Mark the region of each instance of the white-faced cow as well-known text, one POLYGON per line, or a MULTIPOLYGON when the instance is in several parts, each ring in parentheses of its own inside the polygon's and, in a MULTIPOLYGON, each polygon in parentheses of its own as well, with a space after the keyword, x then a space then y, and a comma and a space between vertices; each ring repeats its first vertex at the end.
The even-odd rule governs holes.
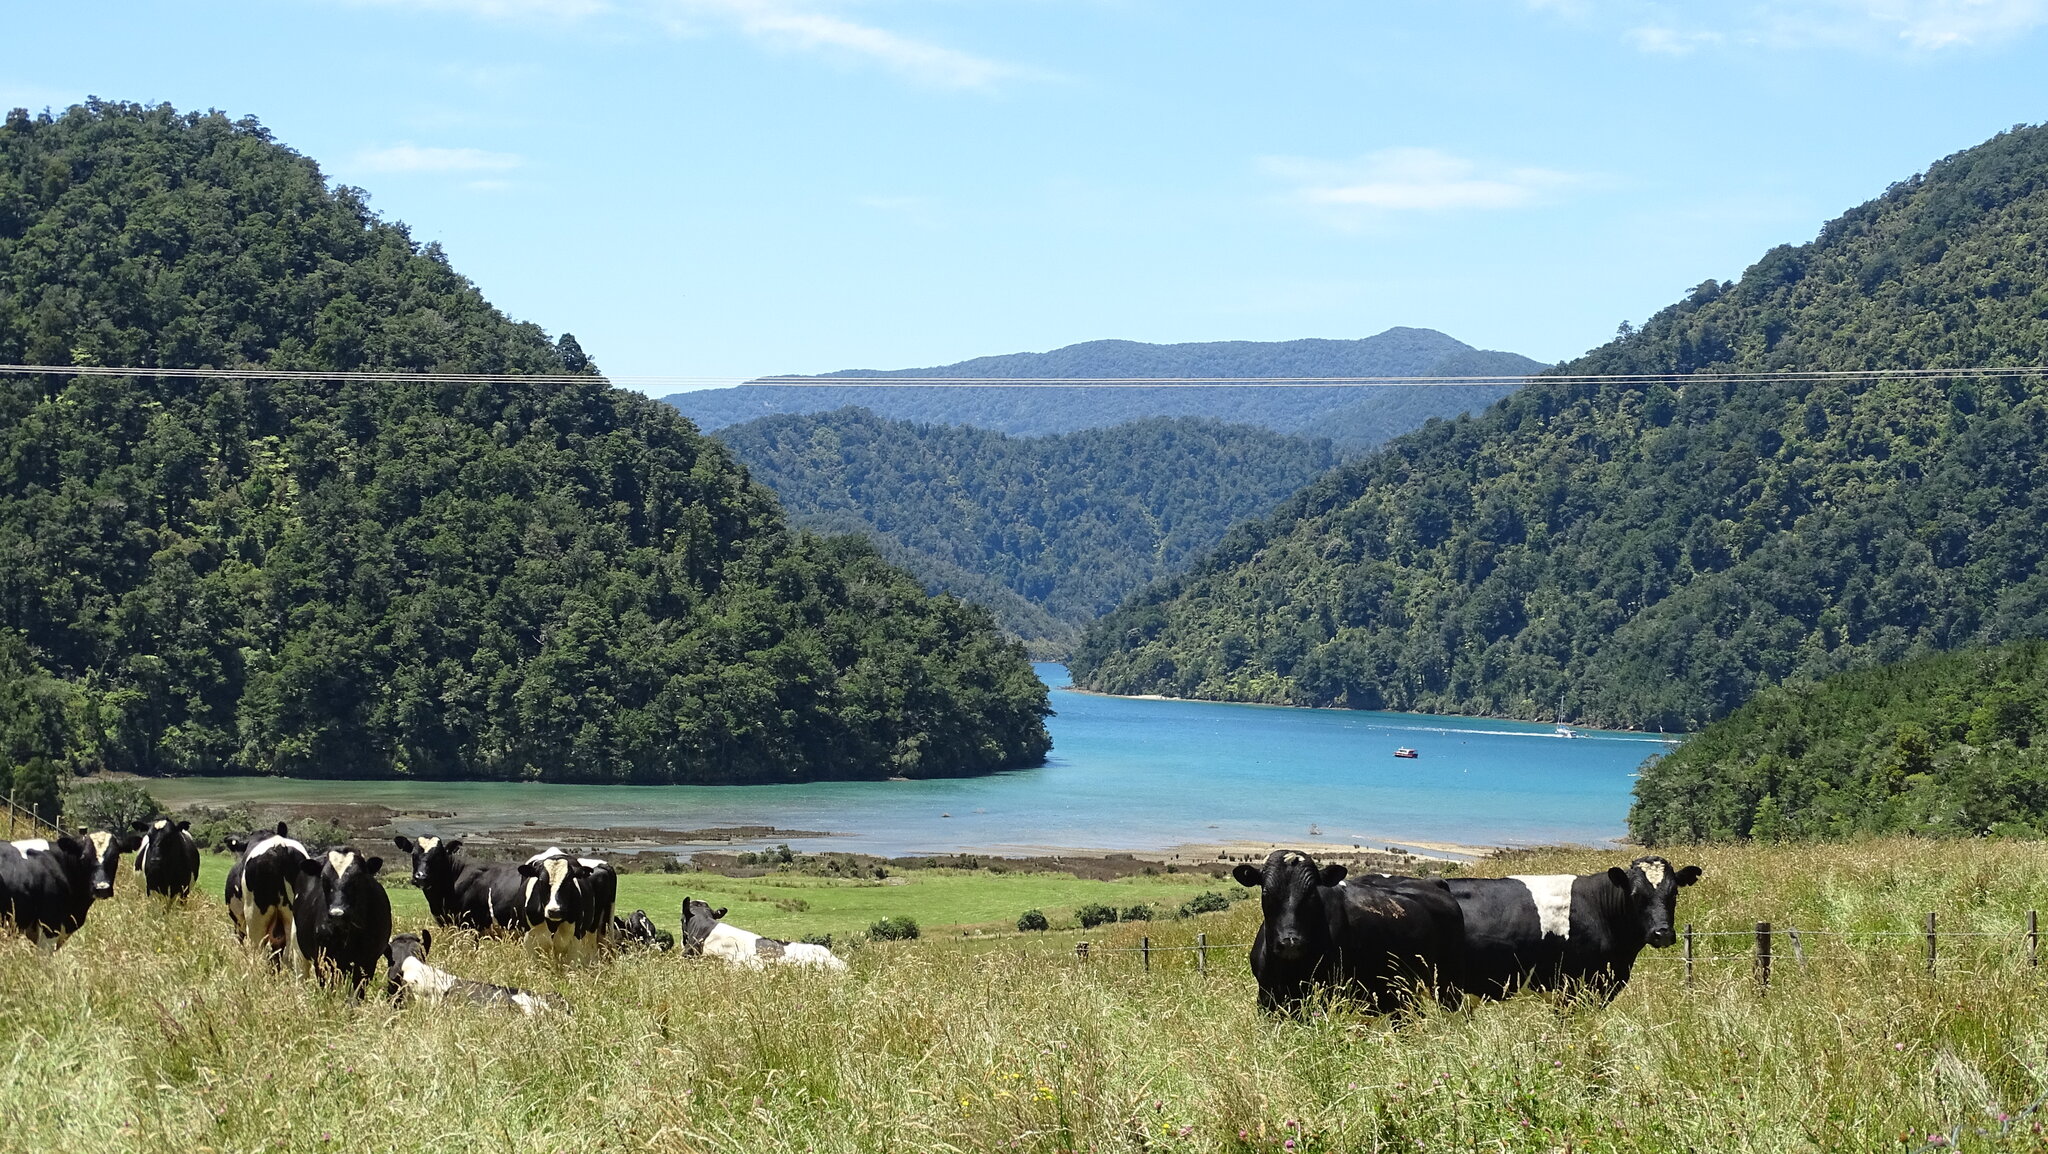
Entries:
POLYGON ((294 925, 294 901, 302 880, 301 866, 313 857, 304 845, 288 836, 287 824, 279 821, 274 831, 229 839, 228 846, 240 854, 227 875, 223 892, 229 916, 237 934, 253 952, 277 965, 297 953, 294 925))
POLYGON ((529 1016, 552 1012, 570 1013, 567 1002, 555 995, 532 992, 463 978, 430 965, 426 960, 432 941, 431 931, 422 930, 420 934, 398 934, 391 939, 384 953, 387 969, 387 993, 395 1001, 417 1000, 434 1005, 453 1000, 479 1005, 513 1007, 529 1016))
POLYGON ((56 839, 24 839, 0 844, 0 915, 44 952, 55 952, 81 927, 94 900, 94 877, 97 858, 90 840, 62 834, 56 839))
POLYGON ((591 923, 593 871, 580 861, 553 850, 536 855, 517 868, 524 881, 522 909, 526 929, 524 940, 528 948, 557 962, 588 960, 597 954, 601 937, 591 923))
POLYGON ((91 831, 81 828, 75 836, 87 846, 92 865, 90 893, 93 900, 103 900, 112 898, 122 856, 138 849, 141 840, 133 834, 117 833, 107 830, 91 831))
POLYGON ((133 828, 140 833, 135 866, 137 872, 142 876, 146 893, 176 900, 188 897, 197 879, 200 866, 199 848, 189 832, 190 821, 173 821, 161 817, 151 821, 133 822, 133 828))
POLYGON ((347 846, 299 863, 301 882, 293 912, 298 955, 294 967, 303 973, 312 973, 326 981, 337 975, 348 980, 359 997, 366 991, 392 934, 393 922, 389 897, 375 875, 383 863, 380 857, 365 857, 347 846))
POLYGON ((1625 988, 1642 947, 1673 945, 1675 908, 1679 888, 1695 883, 1702 873, 1696 865, 1677 870, 1663 857, 1638 857, 1626 870, 1617 867, 1591 875, 1537 875, 1487 879, 1451 879, 1448 885, 1464 912, 1466 936, 1465 979, 1469 991, 1487 998, 1503 998, 1520 989, 1561 990, 1607 1002, 1625 988))
MULTIPOLYGON (((587 857, 572 858, 561 847, 550 847, 528 859, 526 866, 539 866, 545 878, 554 877, 549 862, 572 861, 578 866, 575 902, 579 912, 575 915, 573 930, 565 937, 560 929, 549 929, 549 937, 557 956, 584 959, 594 956, 602 949, 615 949, 618 945, 614 914, 617 891, 617 873, 606 859, 587 857)), ((532 898, 533 885, 529 885, 528 917, 529 943, 535 943, 532 898)))
POLYGON ((1463 941, 1463 918, 1458 905, 1440 881, 1376 876, 1347 882, 1344 865, 1320 866, 1306 853, 1282 850, 1271 853, 1262 866, 1239 864, 1233 874, 1240 884, 1259 889, 1264 917, 1251 949, 1251 967, 1259 988, 1259 1007, 1270 1012, 1299 1012, 1312 993, 1322 988, 1359 999, 1381 1013, 1400 1011, 1428 992, 1453 1009, 1461 1002, 1458 968, 1463 941))
POLYGON ((775 964, 807 966, 834 971, 846 971, 848 964, 824 946, 806 942, 786 942, 734 927, 722 921, 727 908, 713 908, 702 900, 685 897, 682 904, 681 942, 685 955, 715 957, 742 968, 759 969, 775 964))

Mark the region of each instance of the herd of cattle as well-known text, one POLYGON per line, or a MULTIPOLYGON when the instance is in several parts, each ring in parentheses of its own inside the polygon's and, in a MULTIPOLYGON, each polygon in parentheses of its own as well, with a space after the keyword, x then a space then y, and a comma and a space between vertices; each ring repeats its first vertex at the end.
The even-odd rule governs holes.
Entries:
MULTIPOLYGON (((1385 1013, 1425 995, 1455 1007, 1466 995, 1501 999, 1522 988, 1566 990, 1605 1001, 1625 987, 1641 948, 1671 946, 1678 889, 1696 883, 1702 871, 1650 855, 1600 874, 1441 880, 1382 875, 1348 876, 1343 864, 1319 865, 1304 852, 1274 851, 1261 866, 1237 865, 1235 879, 1261 891, 1263 919, 1250 953, 1262 1008, 1293 1012, 1320 988, 1350 995, 1385 1013)), ((316 853, 278 826, 228 843, 237 856, 226 877, 224 899, 235 934, 261 959, 325 981, 344 980, 361 997, 382 961, 391 997, 504 1004, 532 1014, 565 1008, 557 998, 465 979, 426 963, 432 932, 395 934, 390 899, 377 876, 384 862, 348 846, 316 853)), ((517 864, 464 863, 461 839, 397 837, 436 925, 520 938, 530 950, 560 965, 633 948, 667 949, 674 942, 642 911, 616 916, 617 874, 609 862, 551 848, 517 864)), ((112 896, 121 858, 132 852, 147 894, 184 899, 199 878, 199 851, 185 823, 159 818, 125 832, 101 831, 0 843, 0 918, 46 950, 55 950, 82 926, 94 901, 112 896)), ((685 897, 680 928, 683 951, 749 968, 782 963, 843 971, 847 964, 824 946, 766 938, 724 923, 725 910, 685 897)))
POLYGON ((1308 854, 1275 850, 1261 866, 1239 864, 1233 874, 1242 885, 1260 889, 1263 921, 1252 946, 1251 961, 1263 1009, 1295 1011, 1319 988, 1357 996, 1381 1012, 1396 1011, 1416 996, 1431 996, 1454 1008, 1468 995, 1486 999, 1505 998, 1520 989, 1560 990, 1577 997, 1609 1001, 1626 986, 1641 948, 1672 946, 1678 890, 1699 880, 1700 867, 1675 868, 1663 857, 1647 856, 1597 874, 1428 879, 1385 875, 1348 876, 1343 864, 1318 865, 1308 854))
MULTIPOLYGON (((384 961, 391 997, 503 1004, 530 1014, 567 1009, 559 998, 466 979, 428 964, 432 930, 395 934, 390 898, 377 877, 384 860, 345 846, 316 854, 279 823, 272 829, 227 841, 236 858, 225 877, 224 898, 232 929, 253 953, 273 965, 327 981, 344 981, 361 997, 384 961)), ((554 846, 516 865, 467 863, 460 859, 461 839, 397 837, 394 844, 411 855, 412 883, 421 889, 436 925, 515 937, 553 963, 580 962, 632 948, 669 949, 676 943, 642 910, 616 915, 617 873, 605 859, 573 856, 554 846)), ((176 901, 188 897, 199 876, 200 857, 187 823, 158 818, 126 832, 101 831, 0 843, 0 918, 47 952, 57 950, 82 926, 94 901, 111 897, 122 857, 132 852, 147 893, 176 901)), ((724 924, 725 910, 687 897, 682 904, 682 952, 752 968, 775 963, 844 970, 846 963, 823 946, 784 942, 724 924)))

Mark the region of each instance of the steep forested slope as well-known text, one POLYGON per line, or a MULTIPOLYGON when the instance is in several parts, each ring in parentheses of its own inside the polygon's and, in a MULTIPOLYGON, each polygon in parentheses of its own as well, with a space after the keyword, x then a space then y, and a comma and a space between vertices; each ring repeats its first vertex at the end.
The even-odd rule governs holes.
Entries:
POLYGON ((1729 716, 1708 726, 1677 750, 1643 768, 1629 822, 1634 836, 1648 844, 1746 838, 1762 840, 1902 831, 1967 836, 1998 833, 2040 837, 2048 827, 2048 747, 2033 742, 2048 723, 2048 643, 2029 640, 1987 650, 1969 650, 1835 675, 1818 684, 1769 688, 1729 716))
POLYGON ((775 414, 816 413, 854 405, 893 419, 974 426, 1016 435, 1034 436, 1105 427, 1153 416, 1206 417, 1284 432, 1328 437, 1342 449, 1360 452, 1428 420, 1482 409, 1511 390, 1503 385, 1352 387, 1148 387, 1103 389, 1071 388, 882 387, 852 383, 863 378, 1141 378, 1145 377, 1518 376, 1542 370, 1543 365, 1517 354, 1479 350, 1431 329, 1397 328, 1360 340, 1302 340, 1282 342, 1221 342, 1157 345, 1126 341, 1092 341, 1046 352, 987 357, 934 368, 885 371, 851 370, 814 379, 821 384, 751 385, 679 394, 664 398, 707 430, 775 414))
POLYGON ((723 429, 717 434, 801 523, 841 531, 862 531, 885 540, 927 584, 987 604, 1010 629, 1047 654, 1062 650, 1090 622, 1147 581, 1174 571, 1214 545, 1232 524, 1266 511, 1337 462, 1330 443, 1207 420, 1154 418, 1108 428, 1037 438, 1016 438, 980 429, 886 420, 859 408, 825 414, 777 416, 723 429), (991 585, 1039 611, 1017 614, 1010 598, 988 598, 991 585))
MULTIPOLYGON (((0 378, 0 753, 144 772, 522 778, 580 781, 705 782, 981 772, 1043 759, 1045 692, 982 610, 924 593, 863 543, 791 533, 771 495, 666 406, 589 380, 567 385, 61 376, 0 378)), ((11 115, 0 130, 0 361, 44 364, 590 374, 580 348, 502 316, 431 247, 421 248, 251 121, 97 102, 50 119, 11 115)))
POLYGON ((1766 685, 1978 642, 2048 635, 2048 404, 2038 375, 1972 380, 1891 373, 1886 369, 2042 365, 2048 352, 2048 131, 2022 127, 1942 162, 1827 225, 1814 243, 1771 250, 1735 284, 1707 283, 1633 332, 1565 367, 1565 373, 1670 373, 1667 383, 1532 383, 1476 419, 1437 423, 1311 486, 1272 518, 1238 531, 1189 575, 1142 593, 1092 631, 1073 663, 1080 683, 1097 689, 1285 702, 1560 717, 1598 724, 1686 728, 1726 713, 1766 685), (1819 384, 1770 379, 1783 370, 1847 370, 1859 374, 1819 384), (1688 379, 1709 370, 1760 374, 1732 382, 1688 379))

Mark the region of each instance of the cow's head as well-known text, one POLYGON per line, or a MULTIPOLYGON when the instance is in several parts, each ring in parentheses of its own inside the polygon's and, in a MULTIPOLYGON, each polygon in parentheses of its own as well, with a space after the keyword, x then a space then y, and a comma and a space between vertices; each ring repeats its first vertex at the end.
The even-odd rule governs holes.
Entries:
POLYGON ((381 857, 365 857, 350 846, 328 852, 323 856, 308 857, 299 863, 302 892, 316 887, 326 904, 328 916, 333 919, 350 920, 367 887, 376 886, 375 876, 383 863, 381 857))
POLYGON ((1644 941, 1652 947, 1662 948, 1673 945, 1678 940, 1674 927, 1676 902, 1679 888, 1695 884, 1703 873, 1697 865, 1675 869, 1667 859, 1656 856, 1644 856, 1634 860, 1626 870, 1614 866, 1608 872, 1609 879, 1624 891, 1628 906, 1638 917, 1644 941))
POLYGON ((1268 949, 1283 960, 1300 960, 1320 948, 1327 933, 1321 890, 1338 885, 1347 874, 1344 865, 1334 863, 1320 868, 1308 854, 1281 849, 1270 854, 1261 868, 1240 863, 1232 874, 1243 886, 1260 888, 1268 949))
POLYGON ((725 907, 713 908, 706 901, 686 897, 683 901, 681 911, 681 938, 685 955, 701 955, 706 941, 718 923, 728 911, 725 907))
POLYGON ((130 833, 116 833, 107 830, 91 831, 81 829, 77 840, 82 843, 91 864, 90 881, 91 894, 95 900, 104 900, 112 897, 121 859, 124 854, 132 852, 141 844, 140 838, 130 833))
POLYGON ((578 921, 585 909, 586 885, 592 871, 577 860, 565 857, 542 855, 521 865, 518 872, 526 879, 524 887, 524 905, 527 923, 531 925, 545 924, 551 932, 563 924, 578 921))
POLYGON ((424 888, 446 881, 452 883, 455 873, 454 856, 463 846, 463 839, 444 839, 425 835, 417 839, 399 836, 393 839, 395 846, 411 855, 411 882, 416 886, 424 888))

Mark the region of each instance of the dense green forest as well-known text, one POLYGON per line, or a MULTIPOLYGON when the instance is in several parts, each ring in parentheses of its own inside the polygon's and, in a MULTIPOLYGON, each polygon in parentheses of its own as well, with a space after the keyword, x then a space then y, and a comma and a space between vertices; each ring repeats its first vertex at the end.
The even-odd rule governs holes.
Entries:
POLYGON ((1037 764, 1047 750, 1045 689, 982 609, 924 591, 862 541, 792 532, 772 496, 668 406, 606 385, 574 340, 505 319, 431 246, 421 247, 252 121, 101 101, 35 119, 17 111, 0 128, 0 361, 35 364, 579 374, 571 385, 53 375, 0 379, 0 760, 141 772, 685 782, 950 775, 1037 764))
POLYGON ((1061 656, 1083 627, 1146 582, 1178 570, 1217 543, 1231 524, 1266 512, 1338 461, 1330 443, 1199 418, 1152 418, 1110 428, 1023 439, 977 428, 887 420, 857 407, 819 415, 769 416, 716 434, 801 524, 822 529, 865 532, 896 547, 890 551, 931 587, 985 604, 1040 655, 1061 656), (991 585, 1013 597, 987 598, 991 585))
POLYGON ((1711 282, 1562 372, 1669 374, 1661 382, 1531 383, 1477 418, 1438 422, 1314 483, 1268 519, 1241 527, 1187 574, 1147 589, 1093 627, 1072 661, 1078 683, 1094 689, 1303 704, 1488 714, 1679 730, 1725 715, 1762 687, 1968 645, 2048 635, 2048 383, 2029 373, 1979 379, 1905 375, 1887 370, 2041 365, 2048 350, 2048 130, 2023 126, 1947 159, 1826 225, 1813 243, 1772 249, 1736 283, 1711 282), (1705 371, 1767 374, 1790 370, 1848 370, 1840 380, 1693 379, 1705 371))
POLYGON ((1932 835, 2041 837, 2048 828, 2048 745, 2032 741, 2048 724, 2048 644, 2032 640, 1986 650, 1968 650, 1836 675, 1817 684, 1775 687, 1700 732, 1671 754, 1644 766, 1629 821, 1633 835, 1646 844, 1750 838, 1764 840, 1904 831, 1932 835))
POLYGON ((743 386, 678 394, 665 398, 708 431, 774 414, 818 413, 855 405, 892 419, 977 427, 1025 437, 1111 426, 1149 417, 1202 417, 1329 439, 1343 450, 1359 453, 1435 418, 1479 410, 1510 391, 1506 385, 1271 387, 995 388, 931 386, 904 388, 854 384, 862 378, 971 378, 1451 376, 1522 376, 1545 367, 1518 354, 1479 350, 1431 329, 1395 328, 1366 339, 1150 344, 1127 341, 1092 341, 1047 352, 988 357, 932 368, 887 371, 851 370, 811 379, 847 383, 743 386))

